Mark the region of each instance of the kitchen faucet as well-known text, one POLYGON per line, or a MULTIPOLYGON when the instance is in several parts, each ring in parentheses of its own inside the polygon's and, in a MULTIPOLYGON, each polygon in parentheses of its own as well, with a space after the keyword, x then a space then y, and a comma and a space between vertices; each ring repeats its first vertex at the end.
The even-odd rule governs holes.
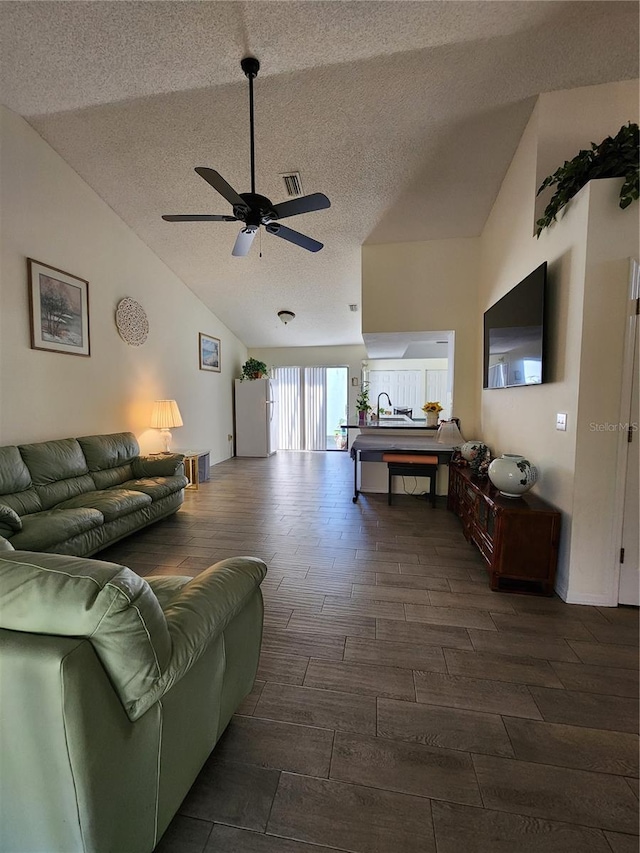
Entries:
POLYGON ((385 392, 381 392, 378 396, 377 401, 377 405, 376 410, 378 418, 380 418, 380 399, 382 396, 386 396, 388 401, 389 407, 393 408, 392 407, 392 404, 389 395, 385 392))

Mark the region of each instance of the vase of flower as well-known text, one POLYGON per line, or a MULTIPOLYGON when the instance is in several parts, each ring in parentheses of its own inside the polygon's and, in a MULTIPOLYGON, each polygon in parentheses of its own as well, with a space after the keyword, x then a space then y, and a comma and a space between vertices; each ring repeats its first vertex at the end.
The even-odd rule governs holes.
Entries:
POLYGON ((517 454, 503 454, 501 458, 494 459, 489 466, 488 472, 489 478, 494 486, 499 490, 502 495, 509 497, 518 498, 528 491, 538 480, 538 469, 524 457, 517 454))
POLYGON ((426 402, 422 407, 422 411, 425 412, 426 424, 427 427, 437 427, 438 425, 439 413, 444 409, 439 402, 426 402))

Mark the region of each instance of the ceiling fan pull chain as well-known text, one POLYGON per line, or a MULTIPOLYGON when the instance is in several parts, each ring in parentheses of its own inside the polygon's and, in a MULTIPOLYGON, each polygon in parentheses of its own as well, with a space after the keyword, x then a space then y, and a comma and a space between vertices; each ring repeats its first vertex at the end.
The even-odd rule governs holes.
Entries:
POLYGON ((259 242, 259 258, 262 258, 262 246, 261 244, 262 232, 260 229, 259 242))

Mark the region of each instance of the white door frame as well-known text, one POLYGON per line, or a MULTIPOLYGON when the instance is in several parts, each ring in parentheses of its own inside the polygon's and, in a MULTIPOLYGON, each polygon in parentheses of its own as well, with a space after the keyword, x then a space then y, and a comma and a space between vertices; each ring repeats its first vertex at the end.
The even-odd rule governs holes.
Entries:
MULTIPOLYGON (((640 293, 640 266, 637 260, 631 258, 630 263, 627 314, 623 355, 623 368, 619 423, 626 423, 630 415, 634 362, 635 327, 639 320, 636 310, 640 293)), ((622 546, 624 509, 628 450, 629 445, 627 431, 619 428, 616 474, 616 489, 613 508, 613 532, 612 555, 613 563, 611 595, 611 606, 617 606, 619 597, 620 575, 620 550, 622 546)))

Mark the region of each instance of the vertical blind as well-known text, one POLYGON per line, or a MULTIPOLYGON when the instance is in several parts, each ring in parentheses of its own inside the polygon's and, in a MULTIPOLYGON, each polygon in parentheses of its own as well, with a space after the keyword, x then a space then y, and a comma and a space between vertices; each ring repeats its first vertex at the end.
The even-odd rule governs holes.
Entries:
POLYGON ((279 448, 285 450, 303 450, 302 421, 302 373, 299 367, 283 367, 275 369, 275 378, 278 383, 279 448))
POLYGON ((304 442, 306 450, 325 450, 327 437, 326 432, 326 367, 309 367, 304 369, 304 442))
POLYGON ((297 367, 281 367, 275 369, 275 377, 278 383, 279 431, 279 448, 285 450, 326 450, 326 368, 320 367, 301 368, 297 367))

